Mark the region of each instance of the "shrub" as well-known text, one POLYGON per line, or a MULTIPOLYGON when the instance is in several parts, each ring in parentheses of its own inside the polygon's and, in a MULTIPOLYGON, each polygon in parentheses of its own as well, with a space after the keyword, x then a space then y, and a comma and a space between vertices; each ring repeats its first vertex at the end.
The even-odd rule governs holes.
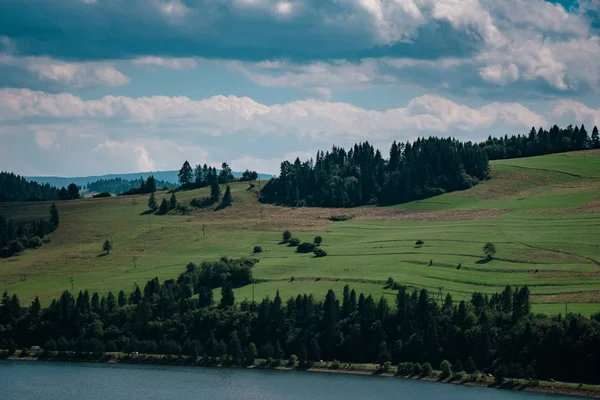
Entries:
POLYGON ((297 238, 293 237, 287 242, 289 242, 289 246, 294 247, 299 245, 300 244, 300 240, 297 238))
POLYGON ((462 265, 460 262, 456 268, 458 270, 460 270, 462 266, 462 265))
POLYGON ((496 248, 494 244, 490 242, 487 242, 483 247, 483 251, 487 258, 491 260, 496 253, 496 248))
POLYGON ((283 237, 283 242, 286 243, 290 241, 292 237, 292 233, 288 230, 285 230, 282 235, 283 237))
POLYGON ((423 377, 428 377, 432 375, 433 371, 432 367, 431 367, 430 363, 426 362, 421 366, 420 375, 423 377))
POLYGON ((341 222, 346 221, 352 218, 351 216, 344 215, 341 215, 337 216, 330 216, 329 219, 330 221, 335 222, 341 222))
POLYGON ((324 249, 320 248, 316 248, 314 251, 315 257, 323 257, 327 256, 327 252, 324 249))
POLYGON ((107 239, 104 243, 102 248, 105 253, 108 254, 109 254, 113 247, 111 242, 107 239))
POLYGON ((390 288, 394 286, 394 281, 392 277, 388 277, 385 285, 384 288, 390 288))
POLYGON ((256 253, 261 253, 262 251, 262 250, 261 246, 254 246, 253 252, 256 253))
POLYGON ((316 236, 314 239, 314 243, 316 246, 320 246, 322 244, 323 238, 320 236, 316 236))
POLYGON ((205 198, 198 199, 194 198, 190 203, 190 206, 197 208, 205 208, 211 206, 214 202, 214 200, 208 197, 203 197, 205 198))
POLYGON ((336 370, 340 369, 340 363, 339 361, 334 359, 334 360, 330 365, 330 369, 332 369, 336 370))
POLYGON ((405 363, 400 363, 397 368, 397 374, 402 376, 413 374, 414 364, 410 362, 403 362, 405 363))
POLYGON ((412 373, 414 375, 419 375, 421 372, 421 366, 418 362, 413 364, 412 373))
POLYGON ((452 367, 451 363, 447 360, 443 360, 441 364, 440 365, 440 369, 442 373, 442 377, 445 377, 443 378, 450 376, 450 375, 452 371, 452 367))
POLYGON ((297 248, 297 252, 300 253, 309 253, 314 251, 315 249, 315 245, 314 243, 304 242, 300 244, 299 244, 297 248))
POLYGON ((424 245, 424 241, 420 239, 416 241, 415 245, 419 247, 422 247, 424 245))
POLYGON ((42 241, 39 237, 35 236, 32 236, 29 240, 29 247, 32 248, 38 248, 42 246, 42 241))
POLYGON ((287 363, 287 366, 293 368, 298 362, 298 357, 294 354, 292 354, 289 359, 287 363))

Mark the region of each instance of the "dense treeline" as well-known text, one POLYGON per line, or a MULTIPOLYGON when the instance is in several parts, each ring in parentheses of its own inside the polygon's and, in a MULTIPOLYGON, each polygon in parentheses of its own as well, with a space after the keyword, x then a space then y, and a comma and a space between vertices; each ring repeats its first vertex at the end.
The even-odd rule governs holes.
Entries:
POLYGON ((199 356, 227 359, 236 363, 252 363, 255 357, 280 359, 297 358, 302 362, 321 359, 348 362, 398 363, 407 362, 430 363, 435 366, 449 359, 456 369, 473 373, 476 369, 502 376, 552 378, 576 382, 600 382, 597 370, 600 360, 600 314, 589 319, 578 315, 549 317, 531 314, 529 288, 507 289, 490 297, 475 292, 469 301, 454 302, 449 294, 441 303, 435 302, 425 289, 418 291, 399 286, 394 307, 384 298, 376 299, 345 288, 341 300, 330 290, 322 303, 309 295, 299 295, 284 302, 278 294, 273 300, 267 298, 258 303, 243 302, 236 305, 232 287, 252 282, 252 260, 224 260, 189 266, 176 280, 167 280, 162 284, 155 278, 128 296, 123 292, 100 297, 97 293, 80 292, 75 299, 68 291, 43 310, 37 297, 28 309, 22 308, 17 297, 4 294, 0 308, 0 348, 15 349, 38 344, 48 351, 102 352, 117 351, 199 356), (213 288, 221 286, 221 300, 213 300, 213 288))
POLYGON ((590 137, 584 125, 574 128, 570 125, 563 129, 555 125, 549 130, 532 128, 528 135, 514 135, 510 137, 506 136, 498 138, 494 138, 490 137, 480 145, 486 152, 490 160, 510 158, 528 157, 533 156, 579 150, 592 149, 600 149, 600 139, 597 126, 593 128, 591 136, 590 137))
POLYGON ((49 220, 25 221, 16 222, 1 215, 0 216, 0 258, 7 258, 21 252, 27 248, 36 248, 41 247, 44 242, 44 237, 58 227, 59 221, 59 214, 55 204, 50 207, 50 216, 49 220))
POLYGON ((155 178, 151 174, 146 180, 140 179, 139 183, 139 187, 132 188, 125 192, 119 193, 119 195, 130 195, 143 194, 152 193, 156 192, 157 188, 157 182, 155 178))
MULTIPOLYGON (((147 184, 147 180, 141 179, 128 180, 117 177, 118 178, 105 179, 101 179, 94 182, 91 182, 86 185, 86 189, 92 192, 106 192, 116 194, 124 193, 129 191, 132 189, 138 189, 147 184)), ((154 180, 154 186, 160 188, 175 186, 172 183, 156 179, 152 176, 154 180)))
POLYGON ((22 177, 13 173, 4 172, 0 172, 0 202, 27 201, 47 201, 59 199, 59 193, 58 189, 48 184, 42 185, 32 181, 28 181, 22 177))
POLYGON ((261 191, 261 201, 297 206, 353 207, 368 204, 391 204, 423 198, 455 190, 466 189, 488 177, 488 158, 486 152, 480 147, 469 142, 463 143, 453 139, 429 138, 419 139, 413 143, 392 143, 388 161, 367 142, 355 145, 348 151, 334 146, 330 153, 317 152, 316 161, 301 162, 298 158, 293 164, 287 161, 282 163, 279 177, 270 180, 261 191))

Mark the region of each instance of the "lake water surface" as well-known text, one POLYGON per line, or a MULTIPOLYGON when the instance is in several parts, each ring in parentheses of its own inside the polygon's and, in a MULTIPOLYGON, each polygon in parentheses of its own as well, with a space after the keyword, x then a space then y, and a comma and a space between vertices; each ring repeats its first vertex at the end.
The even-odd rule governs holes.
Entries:
POLYGON ((564 397, 514 392, 494 389, 478 388, 391 378, 335 374, 196 367, 184 367, 107 364, 12 361, 0 361, 0 400, 69 400, 74 399, 102 400, 106 399, 147 400, 161 399, 180 400, 192 399, 229 400, 300 400, 341 399, 348 400, 385 399, 419 400, 431 399, 458 400, 543 400, 569 398, 564 397))

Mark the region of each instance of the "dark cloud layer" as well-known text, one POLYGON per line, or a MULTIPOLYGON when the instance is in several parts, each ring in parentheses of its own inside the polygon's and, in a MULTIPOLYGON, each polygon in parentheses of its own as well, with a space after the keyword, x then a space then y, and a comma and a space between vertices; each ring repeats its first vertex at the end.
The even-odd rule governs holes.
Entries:
POLYGON ((482 44, 482 39, 476 34, 456 30, 445 20, 424 20, 418 16, 401 14, 393 19, 385 15, 383 21, 364 7, 349 3, 342 7, 334 0, 312 0, 295 3, 288 15, 281 15, 274 0, 245 4, 244 0, 219 1, 215 0, 192 0, 173 2, 150 0, 99 0, 95 2, 79 0, 4 0, 0 6, 0 36, 8 37, 18 55, 49 56, 71 60, 123 59, 146 55, 181 57, 188 56, 255 61, 264 59, 285 58, 299 62, 340 58, 348 59, 387 56, 426 58, 449 57, 463 57, 473 53, 482 44))

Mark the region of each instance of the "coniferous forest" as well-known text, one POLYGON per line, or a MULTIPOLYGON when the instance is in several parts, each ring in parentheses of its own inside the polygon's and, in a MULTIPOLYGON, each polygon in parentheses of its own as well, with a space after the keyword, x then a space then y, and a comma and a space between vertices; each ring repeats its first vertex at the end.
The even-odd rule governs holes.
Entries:
POLYGON ((205 262, 199 266, 190 263, 178 278, 159 283, 157 277, 128 295, 123 292, 100 297, 98 293, 79 292, 76 298, 68 291, 44 309, 37 298, 26 308, 22 307, 17 296, 3 295, 0 307, 0 348, 13 350, 40 344, 45 351, 100 353, 116 351, 179 355, 226 360, 239 364, 254 362, 254 358, 297 359, 303 364, 321 359, 330 361, 398 364, 401 370, 419 369, 421 364, 437 365, 448 359, 456 370, 472 373, 477 370, 504 376, 600 383, 597 367, 600 363, 600 314, 588 318, 573 314, 552 317, 531 314, 529 289, 506 287, 503 292, 490 296, 474 293, 468 301, 454 301, 449 294, 438 302, 424 289, 416 291, 397 284, 395 304, 358 293, 346 287, 340 299, 330 290, 322 302, 307 294, 284 300, 279 295, 254 303, 246 301, 236 305, 232 288, 252 282, 252 267, 257 260, 224 258, 216 262, 205 262), (213 299, 213 288, 221 287, 221 299, 213 299))
POLYGON ((0 258, 7 258, 21 252, 27 248, 40 248, 47 238, 45 236, 53 231, 58 227, 59 221, 59 214, 56 205, 52 204, 49 211, 49 218, 40 220, 28 221, 21 221, 17 222, 0 215, 0 258))
POLYGON ((297 158, 293 164, 286 160, 281 164, 279 176, 269 181, 261 192, 261 202, 294 206, 352 207, 370 204, 395 204, 425 198, 452 191, 467 189, 488 177, 489 167, 488 160, 523 157, 578 150, 600 148, 599 130, 594 126, 591 137, 584 126, 560 128, 555 125, 549 130, 531 128, 529 135, 517 135, 494 138, 490 137, 484 142, 477 144, 433 137, 417 139, 414 143, 392 143, 387 159, 368 142, 357 144, 347 151, 339 147, 333 147, 331 151, 317 153, 316 159, 302 162, 297 158))
POLYGON ((28 181, 22 177, 13 173, 4 172, 0 172, 0 202, 33 201, 46 201, 59 199, 59 193, 58 189, 48 184, 41 185, 36 182, 28 181))

